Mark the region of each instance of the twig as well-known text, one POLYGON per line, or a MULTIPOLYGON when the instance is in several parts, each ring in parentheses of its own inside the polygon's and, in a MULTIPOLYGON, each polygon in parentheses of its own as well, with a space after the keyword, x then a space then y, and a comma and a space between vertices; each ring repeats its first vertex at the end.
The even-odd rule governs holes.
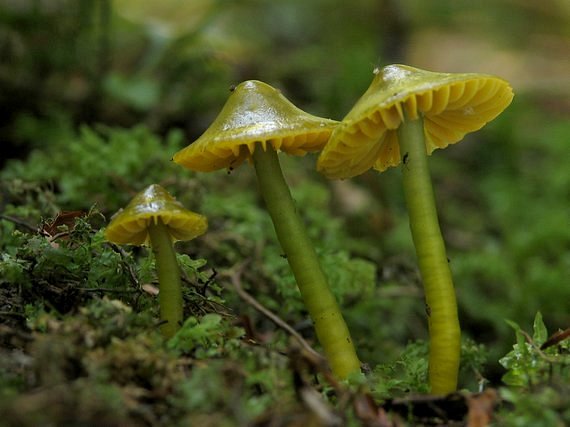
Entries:
POLYGON ((132 283, 133 283, 138 290, 140 290, 141 286, 131 266, 128 262, 127 260, 128 256, 124 250, 120 247, 117 245, 113 243, 109 243, 115 252, 119 253, 121 257, 122 262, 128 273, 132 283))
MULTIPOLYGON (((184 272, 183 273, 182 282, 188 285, 191 293, 192 291, 192 296, 196 296, 197 298, 201 299, 203 303, 209 303, 212 307, 215 306, 224 310, 222 313, 225 314, 230 315, 231 310, 223 304, 219 302, 209 299, 209 297, 200 291, 196 290, 197 286, 190 280, 188 278, 184 272)), ((216 310, 217 313, 221 313, 219 312, 216 310)))
POLYGON ((4 214, 0 214, 0 219, 3 219, 14 223, 15 224, 19 225, 35 233, 39 232, 38 231, 38 228, 34 226, 19 218, 10 216, 4 214))
POLYGON ((124 289, 102 288, 84 288, 80 290, 87 293, 92 292, 118 293, 122 293, 124 294, 133 293, 138 293, 139 291, 140 290, 132 289, 124 289))
POLYGON ((52 236, 49 235, 49 233, 45 233, 48 235, 46 237, 50 236, 49 237, 48 241, 53 242, 63 237, 67 237, 71 235, 71 232, 69 231, 63 231, 58 233, 57 233, 52 236))
POLYGON ((16 312, 6 311, 0 311, 0 316, 7 316, 18 317, 24 319, 26 319, 26 317, 24 314, 16 312))
POLYGON ((558 331, 556 332, 552 335, 541 345, 540 350, 544 350, 559 343, 564 340, 570 337, 570 328, 568 328, 563 331, 558 331))
POLYGON ((299 333, 277 315, 265 307, 251 295, 241 287, 241 275, 248 261, 245 261, 235 268, 226 271, 220 274, 229 277, 229 278, 239 297, 269 319, 277 326, 282 329, 295 338, 304 349, 313 356, 320 360, 324 360, 323 356, 311 347, 311 346, 299 333))

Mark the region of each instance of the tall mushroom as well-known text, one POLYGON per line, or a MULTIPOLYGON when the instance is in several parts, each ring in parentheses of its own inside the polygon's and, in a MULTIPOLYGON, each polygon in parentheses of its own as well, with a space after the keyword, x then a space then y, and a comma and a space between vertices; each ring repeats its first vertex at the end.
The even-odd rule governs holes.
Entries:
POLYGON ((260 81, 251 80, 242 83, 235 87, 219 115, 200 138, 173 156, 173 161, 195 171, 212 171, 225 168, 233 169, 247 159, 252 159, 258 179, 259 188, 273 222, 276 234, 298 285, 305 305, 314 323, 316 334, 334 373, 340 378, 346 378, 349 374, 360 371, 360 365, 348 329, 336 300, 330 289, 313 246, 299 217, 289 189, 283 175, 277 154, 278 150, 300 156, 323 147, 338 122, 314 116, 299 109, 283 96, 280 91, 260 81))
POLYGON ((426 156, 435 150, 460 141, 465 134, 478 130, 502 112, 510 103, 513 97, 512 89, 505 80, 482 74, 454 74, 430 72, 403 65, 392 65, 376 71, 371 85, 335 130, 319 158, 317 165, 318 170, 330 178, 342 179, 359 175, 371 168, 381 172, 402 162, 403 185, 410 218, 410 226, 423 281, 428 309, 430 338, 429 377, 432 393, 440 394, 456 390, 460 353, 460 329, 454 288, 438 220, 426 156))
POLYGON ((161 186, 153 184, 136 195, 125 208, 115 214, 106 229, 105 236, 107 240, 117 244, 144 245, 150 243, 155 257, 159 283, 159 296, 161 327, 162 334, 167 338, 173 336, 180 327, 183 320, 183 301, 180 274, 173 243, 177 241, 191 240, 205 232, 207 228, 207 221, 205 217, 190 211, 186 209, 161 186))

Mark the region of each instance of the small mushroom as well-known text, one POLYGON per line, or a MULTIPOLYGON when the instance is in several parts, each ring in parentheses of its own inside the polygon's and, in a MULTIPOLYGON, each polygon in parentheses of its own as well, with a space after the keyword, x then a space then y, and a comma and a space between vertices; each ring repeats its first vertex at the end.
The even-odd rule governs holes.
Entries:
POLYGON ((257 175, 259 188, 273 222, 278 239, 298 285, 305 305, 314 323, 317 336, 334 373, 340 378, 346 378, 349 374, 360 371, 360 365, 348 329, 336 300, 329 287, 312 244, 298 215, 289 189, 283 175, 277 154, 279 150, 294 155, 303 156, 308 152, 321 150, 338 122, 314 116, 299 109, 283 96, 280 91, 262 82, 251 80, 242 83, 235 87, 219 115, 200 138, 173 156, 173 161, 195 171, 212 171, 224 168, 233 169, 247 159, 252 160, 257 175))
POLYGON ((159 283, 159 296, 161 327, 162 334, 167 338, 172 337, 181 326, 183 319, 183 302, 180 272, 173 246, 173 242, 190 240, 204 233, 207 228, 207 221, 205 217, 190 211, 185 208, 161 186, 153 184, 136 195, 125 208, 115 214, 106 229, 105 236, 108 241, 118 244, 145 245, 150 244, 156 260, 156 265, 159 283))
POLYGON ((373 168, 381 172, 388 168, 402 163, 403 185, 409 213, 411 230, 425 289, 426 304, 430 309, 429 323, 430 337, 429 376, 432 393, 443 394, 456 390, 460 353, 460 331, 454 287, 438 220, 426 156, 435 150, 460 141, 465 134, 478 130, 502 112, 511 102, 514 93, 508 83, 500 78, 482 74, 454 74, 430 72, 403 65, 392 65, 376 71, 371 85, 335 130, 319 158, 317 165, 318 170, 330 178, 350 178, 373 168))

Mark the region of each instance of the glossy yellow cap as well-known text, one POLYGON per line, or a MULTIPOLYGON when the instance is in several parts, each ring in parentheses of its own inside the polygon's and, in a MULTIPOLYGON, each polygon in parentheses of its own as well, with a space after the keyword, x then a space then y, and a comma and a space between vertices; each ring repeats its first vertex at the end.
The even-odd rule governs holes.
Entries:
POLYGON ((184 240, 191 240, 207 231, 207 219, 203 216, 190 211, 186 209, 160 185, 153 184, 136 195, 125 208, 115 214, 106 229, 105 236, 108 241, 119 244, 125 244, 140 245, 147 244, 149 240, 148 227, 151 222, 161 220, 166 226, 171 236, 173 241, 184 240))
POLYGON ((173 161, 192 170, 207 172, 225 168, 234 168, 250 157, 258 142, 265 151, 266 144, 271 144, 275 150, 301 156, 309 152, 321 150, 338 122, 309 114, 298 108, 282 95, 280 91, 265 83, 253 79, 241 83, 234 89, 220 113, 208 129, 194 142, 174 155, 173 161))
POLYGON ((431 72, 403 65, 392 65, 376 70, 372 83, 334 132, 318 158, 317 169, 329 178, 347 178, 361 174, 371 168, 382 171, 401 162, 397 130, 404 117, 412 120, 422 115, 424 119, 426 150, 429 155, 437 148, 442 148, 459 141, 468 133, 478 130, 501 113, 512 102, 513 92, 508 82, 490 75, 469 73, 455 74, 431 72))

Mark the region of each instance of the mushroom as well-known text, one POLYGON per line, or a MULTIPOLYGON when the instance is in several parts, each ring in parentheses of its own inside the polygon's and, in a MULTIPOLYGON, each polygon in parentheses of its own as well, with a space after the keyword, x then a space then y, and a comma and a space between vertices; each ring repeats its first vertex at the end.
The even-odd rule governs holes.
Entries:
POLYGON ((150 242, 155 258, 159 284, 159 296, 161 327, 161 331, 164 337, 171 338, 181 326, 183 319, 183 302, 180 272, 173 246, 173 242, 190 240, 204 233, 207 228, 207 221, 205 217, 190 211, 186 209, 160 185, 153 184, 136 195, 125 208, 115 214, 106 229, 105 236, 108 241, 118 244, 145 245, 150 242))
POLYGON ((205 132, 193 143, 173 156, 173 161, 195 171, 212 171, 224 168, 233 169, 247 159, 252 160, 257 176, 259 188, 274 225, 276 234, 298 285, 306 308, 314 323, 316 334, 334 374, 343 379, 352 373, 360 371, 360 364, 348 329, 336 300, 330 289, 313 246, 297 213, 296 207, 282 172, 277 153, 281 151, 303 157, 307 152, 321 150, 338 122, 314 116, 299 109, 283 96, 280 91, 260 81, 250 80, 242 83, 235 87, 219 115, 205 132))
POLYGON ((510 103, 513 97, 512 89, 506 81, 493 76, 481 74, 454 74, 430 72, 403 65, 390 65, 381 70, 377 69, 371 85, 335 130, 317 161, 317 169, 329 178, 342 179, 359 175, 372 168, 381 172, 388 168, 402 163, 403 185, 410 218, 410 226, 425 290, 430 333, 429 378, 432 394, 442 394, 456 390, 460 353, 460 331, 454 287, 443 240, 439 226, 426 156, 435 150, 460 141, 465 134, 478 130, 502 112, 510 103))

